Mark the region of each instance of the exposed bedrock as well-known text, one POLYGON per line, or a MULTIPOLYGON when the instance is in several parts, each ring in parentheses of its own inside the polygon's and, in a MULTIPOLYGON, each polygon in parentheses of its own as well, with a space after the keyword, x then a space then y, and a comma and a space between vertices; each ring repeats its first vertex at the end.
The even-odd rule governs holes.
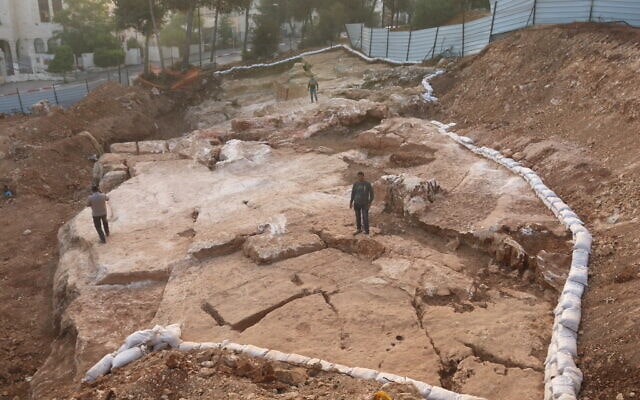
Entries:
POLYGON ((423 120, 388 117, 374 127, 361 127, 362 121, 386 118, 380 104, 339 100, 320 110, 294 117, 328 122, 333 114, 338 126, 359 125, 363 130, 332 143, 345 152, 321 151, 300 122, 258 120, 276 146, 232 138, 239 132, 257 132, 257 122, 235 124, 233 136, 218 130, 198 131, 172 142, 147 144, 143 142, 112 147, 121 153, 104 155, 96 168, 101 179, 110 172, 126 171, 130 178, 109 192, 111 234, 106 245, 100 245, 87 209, 60 229, 61 257, 55 279, 55 316, 60 337, 46 366, 33 378, 34 393, 42 399, 55 379, 76 379, 106 353, 115 350, 127 333, 156 324, 181 323, 185 341, 233 341, 321 358, 342 364, 378 369, 496 400, 542 396, 543 354, 549 339, 554 291, 541 283, 566 271, 566 260, 556 254, 569 253, 561 227, 520 178, 460 147, 423 120), (376 198, 371 208, 372 236, 354 235, 353 211, 347 205, 354 171, 363 168, 374 183, 376 198), (297 129, 298 146, 281 145, 290 139, 291 129, 297 129))

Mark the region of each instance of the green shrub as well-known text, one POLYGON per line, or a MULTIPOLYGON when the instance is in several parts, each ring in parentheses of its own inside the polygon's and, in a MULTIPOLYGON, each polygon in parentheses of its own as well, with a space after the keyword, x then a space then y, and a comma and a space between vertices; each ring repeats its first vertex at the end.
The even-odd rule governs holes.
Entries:
POLYGON ((135 49, 140 48, 142 47, 138 41, 137 39, 132 37, 133 38, 129 38, 126 43, 127 49, 135 49))
POLYGON ((71 71, 73 68, 74 60, 74 56, 71 47, 66 45, 56 46, 54 54, 54 59, 49 63, 48 71, 54 73, 65 73, 71 71))
POLYGON ((94 62, 96 66, 101 67, 111 67, 120 65, 124 62, 125 56, 124 52, 121 48, 109 49, 102 48, 96 50, 94 54, 94 62))

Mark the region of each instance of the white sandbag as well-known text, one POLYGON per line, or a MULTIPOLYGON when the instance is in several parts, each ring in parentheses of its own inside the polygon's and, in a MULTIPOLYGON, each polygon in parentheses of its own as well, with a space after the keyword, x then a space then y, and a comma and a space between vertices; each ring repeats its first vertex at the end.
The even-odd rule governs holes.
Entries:
POLYGON ((351 371, 354 368, 339 364, 334 364, 334 370, 341 374, 349 375, 351 371))
POLYGON ((126 350, 116 355, 113 360, 112 364, 112 368, 119 368, 124 366, 142 357, 144 353, 140 347, 133 347, 126 350))
POLYGON ((243 350, 243 353, 255 357, 263 357, 270 350, 251 345, 247 345, 243 350))
POLYGON ((541 193, 546 190, 548 190, 548 187, 541 182, 537 183, 536 182, 533 186, 534 191, 538 192, 536 193, 541 193))
POLYGON ((573 266, 576 265, 586 267, 588 266, 589 254, 589 253, 583 250, 574 250, 572 253, 572 261, 571 265, 573 266))
POLYGON ((544 400, 553 400, 553 393, 551 383, 551 381, 549 381, 545 383, 544 388, 544 400))
POLYGON ((457 396, 457 400, 487 400, 485 399, 480 397, 469 395, 464 394, 460 394, 457 396))
POLYGON ((356 367, 351 370, 352 371, 348 374, 353 377, 353 378, 367 380, 375 380, 376 377, 379 373, 379 371, 374 370, 366 368, 356 367))
POLYGON ((152 346, 152 351, 155 352, 168 349, 170 348, 170 346, 169 344, 164 342, 161 342, 152 346))
POLYGON ((286 362, 293 364, 304 365, 312 358, 304 356, 298 354, 292 353, 287 358, 286 362))
POLYGON ((223 346, 219 343, 211 342, 204 342, 200 344, 200 349, 218 349, 222 347, 223 346))
POLYGON ((433 388, 432 386, 430 393, 427 398, 427 399, 432 400, 457 400, 457 394, 453 392, 440 387, 434 386, 433 388))
POLYGON ((406 382, 406 378, 401 376, 389 373, 383 372, 379 372, 375 379, 377 382, 384 383, 393 382, 401 384, 405 384, 406 382))
POLYGON ((308 367, 312 367, 317 364, 319 364, 321 360, 317 358, 311 358, 305 365, 308 367))
MULTIPOLYGON (((579 219, 579 217, 571 210, 564 210, 559 214, 561 214, 563 218, 575 218, 579 219)), ((555 196, 555 193, 554 194, 555 196)))
POLYGON ((406 384, 409 384, 413 385, 424 398, 429 398, 430 393, 432 389, 432 386, 420 381, 418 381, 408 378, 406 378, 406 384))
POLYGON ((571 209, 567 204, 562 201, 558 202, 555 202, 553 205, 557 212, 559 213, 566 210, 570 211, 571 209))
POLYGON ((112 354, 107 354, 100 360, 89 369, 85 375, 82 382, 91 382, 98 378, 98 377, 102 376, 106 374, 111 370, 114 357, 112 354))
POLYGON ((573 235, 577 234, 579 232, 588 232, 587 228, 585 228, 583 224, 570 224, 569 226, 569 230, 571 231, 573 235))
POLYGON ((577 343, 575 337, 567 336, 557 336, 558 352, 565 352, 573 356, 573 357, 577 357, 577 343))
POLYGON ((546 368, 545 367, 544 378, 544 383, 548 382, 555 377, 561 374, 557 367, 556 361, 552 363, 548 364, 546 368))
POLYGON ((542 191, 542 195, 545 197, 558 197, 555 192, 550 189, 547 189, 542 191))
MULTIPOLYGON (((584 225, 584 222, 579 219, 575 217, 560 217, 562 218, 562 222, 565 226, 569 227, 575 224, 582 225, 584 225)), ((586 232, 586 230, 581 231, 584 232, 586 232)))
POLYGON ((579 327, 581 318, 581 312, 580 308, 568 308, 563 311, 560 320, 560 324, 576 332, 578 332, 579 327))
POLYGON ((327 361, 325 360, 320 360, 320 366, 323 371, 333 371, 335 368, 335 364, 327 361))
POLYGON ((567 280, 564 285, 562 293, 570 293, 579 297, 581 297, 584 292, 585 286, 577 282, 567 280))
POLYGON ((178 348, 179 350, 183 351, 198 350, 201 348, 201 344, 196 342, 192 342, 184 341, 185 342, 181 342, 178 348))
POLYGON ((575 388, 572 380, 566 376, 560 375, 551 380, 551 384, 554 398, 559 398, 562 394, 566 394, 575 396, 576 392, 575 393, 575 388))
POLYGON ((587 232, 580 232, 576 233, 575 238, 574 250, 583 250, 590 253, 591 249, 592 241, 592 236, 587 232))
POLYGON ((285 362, 289 355, 289 354, 285 353, 275 350, 270 350, 265 354, 265 358, 275 361, 285 362))
POLYGON ((575 395, 567 394, 562 394, 555 400, 577 400, 577 398, 575 395))
POLYGON ((552 337, 552 339, 549 345, 546 358, 544 364, 547 365, 553 362, 556 362, 557 358, 557 348, 556 337, 552 337))
POLYGON ((502 161, 502 163, 509 167, 510 169, 519 166, 519 163, 514 160, 511 158, 503 158, 502 161))
POLYGON ((572 265, 570 269, 569 274, 567 279, 587 286, 588 284, 588 270, 586 267, 578 265, 572 265))
POLYGON ((461 142, 468 144, 473 144, 474 142, 474 140, 466 136, 459 136, 461 142))
POLYGON ((568 368, 577 368, 573 357, 569 354, 565 352, 559 351, 561 352, 557 352, 557 369, 560 374, 562 374, 565 369, 568 368))
POLYGON ((244 348, 244 345, 239 344, 231 342, 224 344, 223 349, 236 352, 242 352, 244 348))
POLYGON ((583 373, 576 367, 566 367, 563 373, 563 376, 565 376, 571 379, 573 383, 576 394, 577 393, 581 392, 580 391, 583 380, 583 373))
POLYGON ((179 324, 172 324, 164 327, 154 327, 154 332, 155 330, 157 336, 157 340, 167 344, 173 348, 178 348, 180 344, 181 340, 181 328, 179 324))
POLYGON ((124 344, 125 349, 124 350, 141 345, 141 344, 145 344, 151 341, 155 335, 155 333, 152 329, 143 330, 137 331, 131 334, 125 339, 124 344))
POLYGON ((526 179, 534 190, 539 191, 543 190, 548 189, 542 181, 538 175, 530 174, 524 179, 526 179))
POLYGON ((562 294, 559 299, 558 304, 562 309, 576 308, 580 309, 581 305, 581 297, 571 292, 567 292, 562 294))
POLYGON ((547 197, 546 199, 548 204, 551 206, 553 206, 553 204, 558 203, 562 201, 560 198, 556 197, 547 197))

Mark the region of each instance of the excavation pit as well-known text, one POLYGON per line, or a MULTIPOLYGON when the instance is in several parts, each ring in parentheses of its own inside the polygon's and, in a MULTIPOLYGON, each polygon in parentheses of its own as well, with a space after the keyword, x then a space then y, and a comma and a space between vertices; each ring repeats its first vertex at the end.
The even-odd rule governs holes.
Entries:
MULTIPOLYGON (((456 391, 494 400, 543 398, 544 358, 550 337, 557 286, 551 275, 560 276, 568 272, 569 236, 524 180, 503 167, 474 154, 441 133, 429 121, 395 116, 387 104, 330 97, 332 92, 359 82, 354 76, 337 76, 334 53, 309 57, 326 91, 319 104, 311 106, 301 98, 280 102, 264 93, 266 77, 250 78, 257 89, 254 99, 246 81, 227 80, 225 86, 241 103, 234 118, 244 123, 224 122, 210 128, 225 131, 226 142, 220 152, 221 160, 209 168, 194 158, 149 160, 133 177, 110 193, 112 232, 107 245, 98 245, 88 209, 69 222, 60 237, 63 249, 78 256, 61 258, 56 286, 59 304, 57 318, 78 334, 70 363, 48 364, 36 380, 35 388, 46 388, 46 378, 63 369, 74 371, 76 381, 105 353, 115 350, 132 330, 158 324, 182 323, 182 339, 197 342, 233 341, 405 376, 456 391), (375 198, 371 208, 372 235, 354 235, 354 216, 348 205, 351 184, 361 169, 374 184, 375 198), (117 315, 109 298, 126 299, 117 315), (268 119, 254 114, 266 108, 272 111, 268 119), (235 83, 245 89, 232 90, 235 83)), ((353 63, 363 70, 369 66, 354 59, 353 63)))

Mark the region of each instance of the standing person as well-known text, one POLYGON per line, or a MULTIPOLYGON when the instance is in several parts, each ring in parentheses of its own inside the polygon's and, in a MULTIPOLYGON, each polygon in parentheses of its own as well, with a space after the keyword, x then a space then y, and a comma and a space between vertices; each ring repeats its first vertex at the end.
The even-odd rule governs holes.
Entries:
POLYGON ((364 172, 358 172, 357 174, 358 180, 353 184, 350 203, 350 208, 354 208, 355 212, 357 229, 355 234, 360 234, 364 228, 364 234, 369 235, 369 221, 368 214, 370 206, 374 198, 374 193, 371 184, 365 180, 364 172))
POLYGON ((308 89, 310 94, 311 100, 312 104, 313 103, 315 98, 315 102, 318 102, 317 92, 319 88, 319 86, 318 82, 315 77, 316 76, 312 76, 309 80, 308 85, 308 89))
POLYGON ((109 199, 107 195, 100 193, 98 186, 92 186, 92 194, 88 197, 87 206, 91 207, 94 225, 102 243, 106 243, 106 239, 109 235, 109 228, 107 218, 107 207, 106 203, 109 199), (102 228, 104 225, 104 232, 102 228))

